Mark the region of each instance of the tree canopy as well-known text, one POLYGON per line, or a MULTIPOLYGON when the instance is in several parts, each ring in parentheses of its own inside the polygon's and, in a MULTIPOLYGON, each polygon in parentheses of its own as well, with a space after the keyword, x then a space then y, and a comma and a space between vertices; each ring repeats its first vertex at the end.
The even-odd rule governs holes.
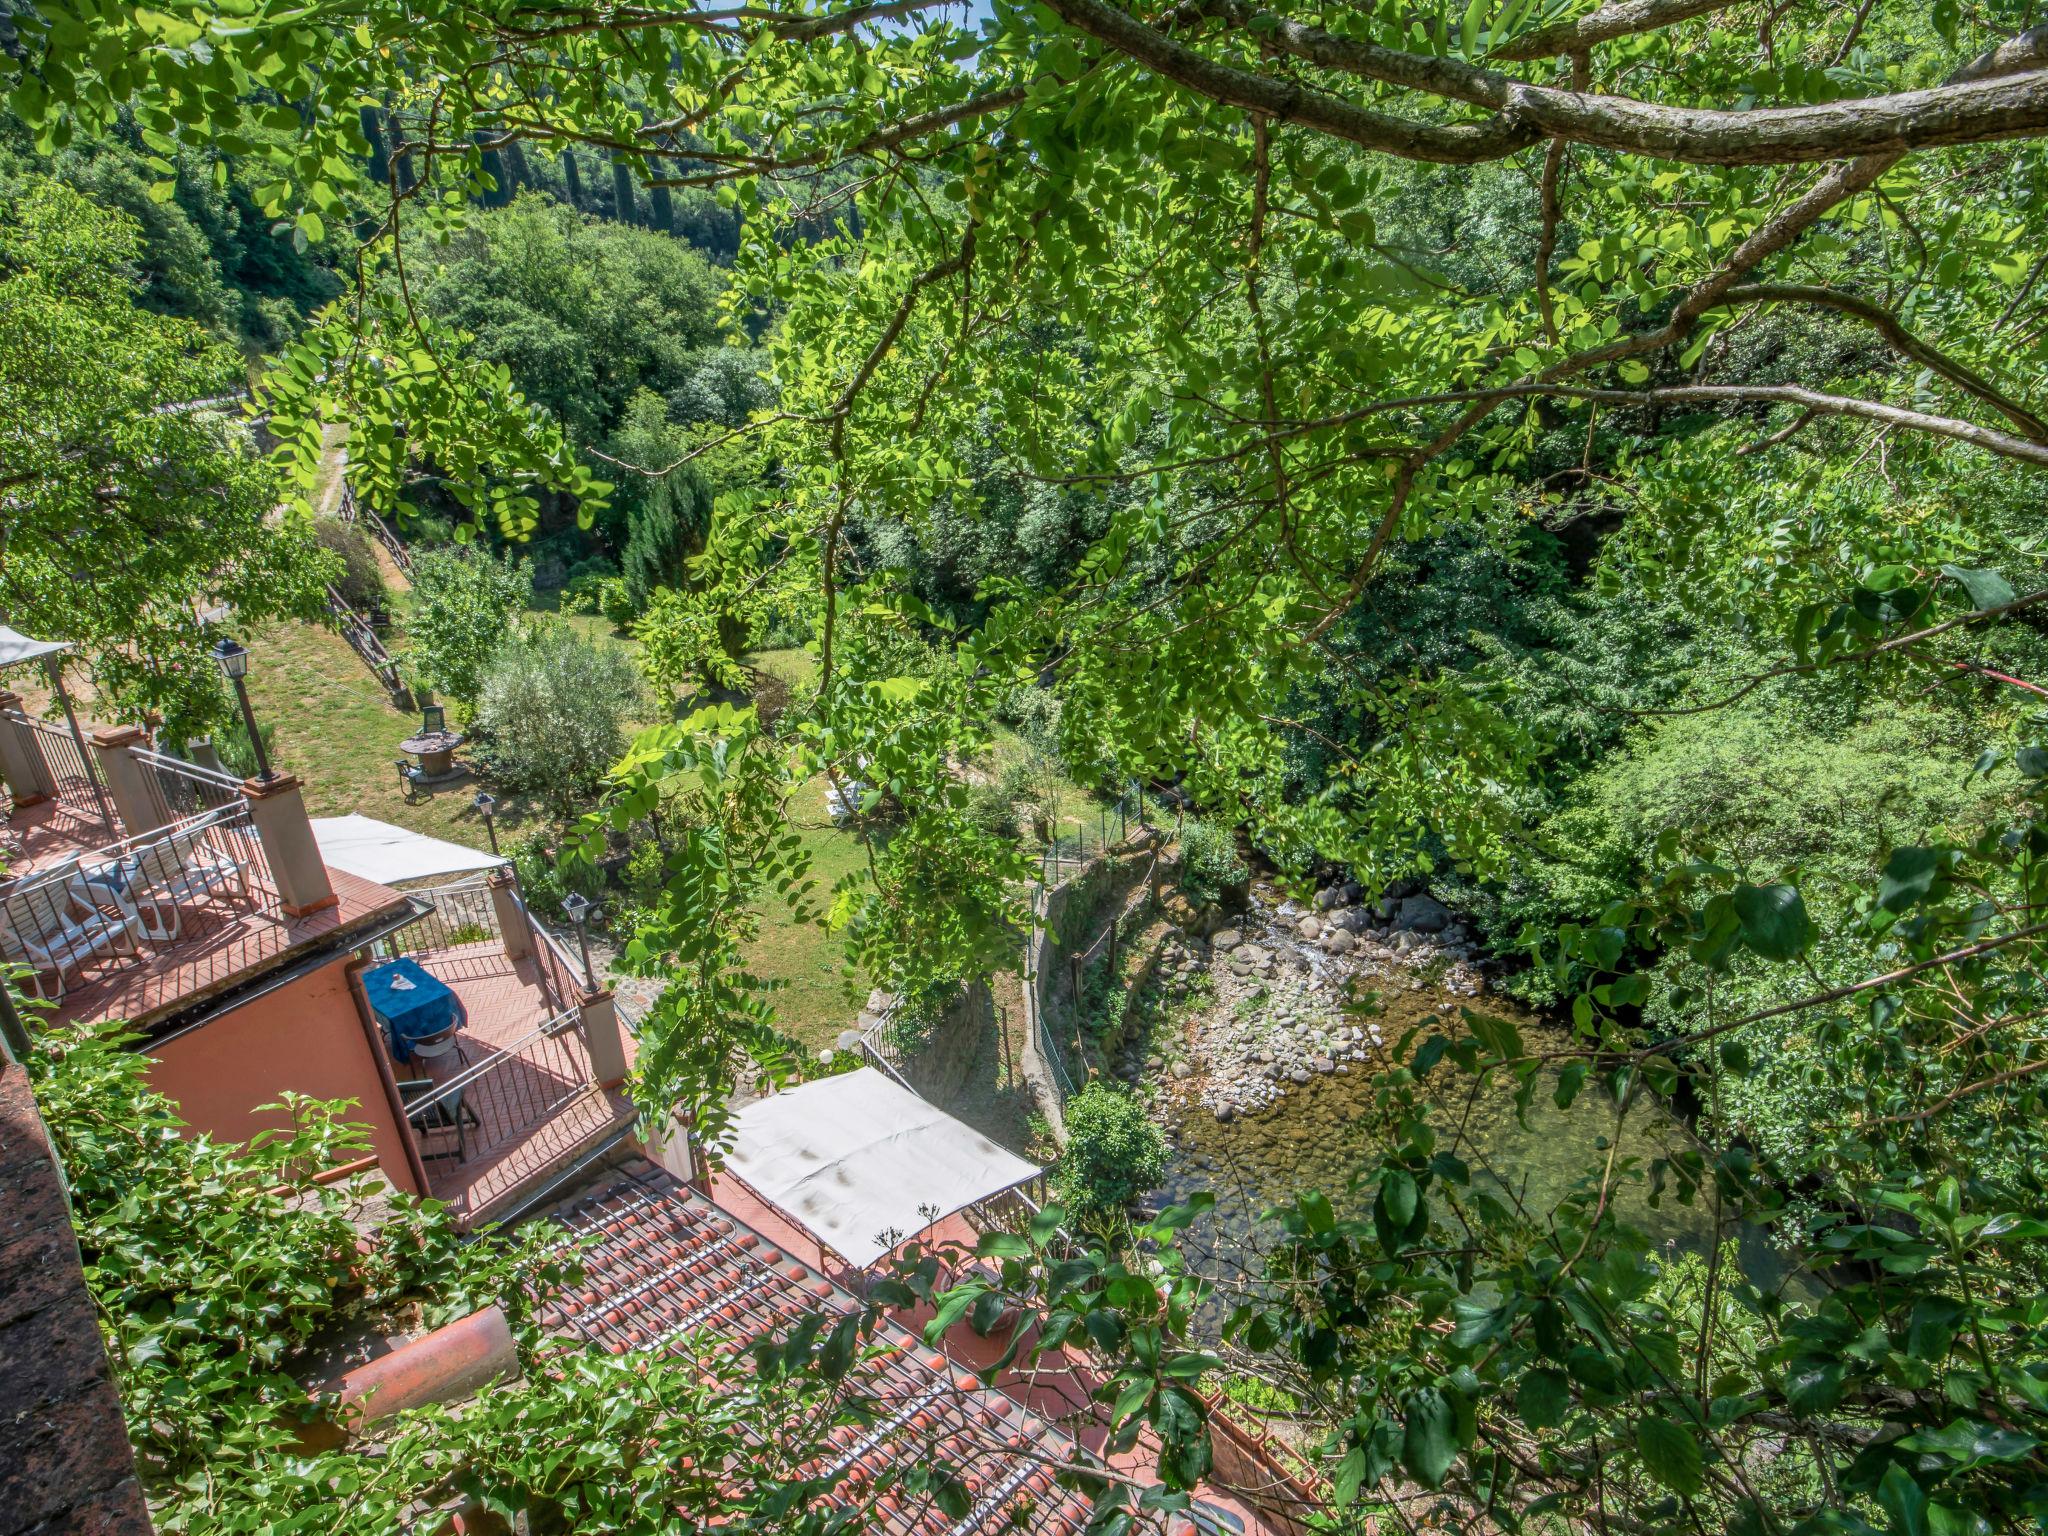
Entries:
MULTIPOLYGON (((816 633, 818 702, 786 749, 735 710, 659 728, 626 757, 607 818, 621 826, 679 785, 700 799, 627 964, 671 981, 649 1021, 640 1086, 653 1113, 687 1103, 715 1136, 735 1049, 772 1034, 738 939, 763 891, 808 900, 776 807, 814 766, 904 819, 833 911, 874 981, 910 993, 984 967, 1011 930, 1021 858, 972 823, 955 765, 1019 683, 1052 691, 1069 762, 1170 782, 1296 872, 1338 858, 1367 878, 1440 870, 1526 898, 1527 943, 1577 1035, 1552 1049, 1477 1011, 1398 1045, 1349 1219, 1320 1191, 1279 1215, 1261 1299, 1234 1313, 1225 1336, 1315 1404, 1337 1505, 1441 1490, 1463 1517, 1511 1525, 1555 1515, 1600 1530, 1979 1532, 2043 1519, 2039 980, 2042 745, 2011 697, 2043 693, 2010 659, 2047 594, 2033 521, 2041 490, 2048 34, 2018 5, 1611 0, 1611 4, 1045 0, 963 19, 927 1, 666 11, 210 0, 169 11, 46 0, 3 65, 13 107, 49 147, 130 112, 163 177, 201 146, 268 166, 260 203, 310 243, 363 212, 358 279, 266 379, 288 460, 309 484, 322 419, 357 422, 359 486, 388 507, 424 477, 515 534, 551 491, 597 515, 606 491, 458 293, 426 303, 423 279, 518 149, 609 156, 618 188, 714 188, 743 219, 725 302, 730 340, 761 324, 771 393, 659 464, 614 453, 604 479, 660 481, 743 439, 765 472, 720 498, 661 628, 711 655, 727 618, 773 608, 816 633), (1990 751, 1939 767, 1997 787, 1985 805, 1916 789, 1914 825, 1845 795, 1856 861, 1693 814, 1658 826, 1654 795, 1610 778, 1575 803, 1615 806, 1629 844, 1568 902, 1534 897, 1548 768, 1632 727, 1707 799, 1729 770, 1693 742, 1749 700, 1827 709, 1830 680, 1900 705, 1982 685, 1990 751), (1441 1144, 1454 1065, 1534 1097, 1689 1095, 1709 1126, 1737 1124, 1760 1060, 1793 1036, 1808 1131, 1761 1150, 1727 1135, 1649 1161, 1622 1146, 1556 1211, 1525 1210, 1441 1144), (1663 1260, 1614 1211, 1619 1181, 1758 1219, 1821 1285, 1810 1297, 1663 1260), (893 533, 948 536, 1030 506, 1032 570, 989 549, 968 594, 892 565, 893 533), (1449 639, 1441 593, 1487 563, 1510 620, 1449 639), (1546 582, 1576 564, 1605 607, 1546 582), (945 642, 913 669, 906 633, 945 642)), ((1023 1239, 946 1305, 954 1318, 1022 1304, 1105 1354, 1121 1435, 1153 1428, 1170 1489, 1200 1475, 1202 1409, 1177 1372, 1191 1297, 1101 1262, 1036 1266, 1023 1239)))

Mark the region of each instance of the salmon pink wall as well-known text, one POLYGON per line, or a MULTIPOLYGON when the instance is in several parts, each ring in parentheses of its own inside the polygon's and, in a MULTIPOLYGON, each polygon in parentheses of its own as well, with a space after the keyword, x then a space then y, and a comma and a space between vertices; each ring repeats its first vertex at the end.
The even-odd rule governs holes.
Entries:
POLYGON ((347 1118, 370 1125, 374 1152, 394 1188, 419 1193, 348 978, 345 957, 153 1048, 152 1085, 180 1105, 183 1117, 194 1127, 224 1140, 244 1141, 260 1130, 286 1125, 282 1114, 256 1114, 257 1106, 277 1101, 287 1089, 316 1098, 355 1100, 347 1118))

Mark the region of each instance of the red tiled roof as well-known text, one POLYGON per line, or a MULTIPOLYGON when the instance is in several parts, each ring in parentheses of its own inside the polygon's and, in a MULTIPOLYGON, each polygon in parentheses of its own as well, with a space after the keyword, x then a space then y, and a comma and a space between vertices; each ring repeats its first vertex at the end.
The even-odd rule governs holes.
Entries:
MULTIPOLYGON (((551 1331, 620 1352, 663 1348, 679 1355, 712 1340, 723 1353, 736 1356, 766 1332, 785 1330, 810 1311, 849 1311, 855 1298, 653 1166, 645 1164, 556 1215, 572 1233, 597 1239, 584 1255, 584 1282, 542 1309, 541 1320, 551 1331)), ((885 1321, 876 1337, 890 1352, 863 1367, 862 1387, 878 1405, 873 1424, 840 1426, 830 1435, 849 1496, 890 1468, 946 1462, 959 1470, 975 1501, 969 1516, 955 1521, 931 1503, 892 1489, 876 1500, 867 1529, 893 1536, 971 1536, 1028 1529, 1035 1536, 1077 1536, 1086 1526, 1090 1502, 1083 1494, 1056 1485, 1054 1468, 1081 1455, 1072 1441, 1003 1393, 984 1387, 898 1324, 885 1321)))

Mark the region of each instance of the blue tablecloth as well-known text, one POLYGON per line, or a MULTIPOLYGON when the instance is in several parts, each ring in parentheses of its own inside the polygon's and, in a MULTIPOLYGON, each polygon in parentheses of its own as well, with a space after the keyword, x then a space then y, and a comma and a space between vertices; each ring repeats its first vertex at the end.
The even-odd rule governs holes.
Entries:
POLYGON ((371 1006, 387 1026, 396 1060, 404 1062, 412 1060, 411 1042, 442 1033, 456 1023, 457 999, 450 989, 410 958, 400 958, 366 971, 362 979, 371 1006))

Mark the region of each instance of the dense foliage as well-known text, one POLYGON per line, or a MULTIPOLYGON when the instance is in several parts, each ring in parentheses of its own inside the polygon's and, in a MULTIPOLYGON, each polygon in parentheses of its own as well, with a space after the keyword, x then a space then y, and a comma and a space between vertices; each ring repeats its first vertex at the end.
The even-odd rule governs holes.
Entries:
POLYGON ((141 233, 133 221, 58 182, 32 178, 17 187, 0 220, 0 493, 6 500, 0 593, 9 624, 28 634, 77 642, 98 687, 126 719, 159 714, 174 741, 205 733, 226 718, 229 706, 218 668, 206 654, 218 635, 206 612, 230 603, 243 623, 324 612, 323 583, 334 567, 295 518, 271 526, 279 479, 221 409, 193 406, 239 389, 241 358, 189 320, 152 313, 131 301, 141 233))
POLYGON ((1067 1138, 1059 1163, 1057 1189, 1060 1202, 1084 1223, 1113 1218, 1156 1185, 1166 1170, 1164 1139, 1140 1100, 1104 1083, 1091 1084, 1072 1098, 1064 1110, 1067 1138))
POLYGON ((500 640, 484 669, 475 707, 476 757, 497 784, 532 796, 564 821, 586 803, 624 751, 628 738, 627 723, 637 714, 642 696, 633 664, 619 647, 587 638, 558 620, 517 624, 500 640))
MULTIPOLYGON (((731 708, 656 729, 628 753, 573 862, 656 820, 661 869, 627 964, 669 983, 642 1042, 642 1103, 693 1111, 715 1141, 740 1060, 775 1048, 771 1003, 740 957, 760 901, 816 915, 783 800, 816 772, 889 833, 825 911, 869 980, 916 996, 1006 955, 1029 861, 960 772, 1028 700, 1070 773, 1167 783, 1297 876, 1424 877, 1541 967, 1526 985, 1572 1023, 1570 1043, 1539 1045, 1479 1014, 1403 1043, 1355 1190, 1311 1193, 1282 1216, 1229 1343, 1314 1411, 1338 1505, 1438 1489, 1454 1517, 1617 1530, 1974 1532, 2043 1518, 2037 943, 2041 495, 2048 35, 2017 5, 1635 4, 997 3, 983 16, 925 4, 577 14, 209 0, 176 14, 43 0, 0 69, 44 152, 130 117, 171 197, 185 155, 262 164, 258 204, 313 247, 360 212, 360 275, 266 377, 285 462, 312 485, 324 421, 349 420, 358 489, 518 536, 572 516, 610 539, 623 620, 645 599, 663 689, 721 676, 741 636, 769 617, 816 644, 816 694, 776 737, 731 708), (1557 1210, 1524 1210, 1456 1139, 1473 1072, 1617 1106, 1607 1164, 1557 1210), (1631 1181, 1759 1223, 1809 1291, 1653 1254, 1610 1196, 1631 1181), (675 191, 717 186, 742 219, 730 273, 510 190, 566 148, 562 195, 618 216, 675 223, 675 191), (1699 1140, 1678 1156, 1637 1157, 1621 1110, 1651 1092, 1694 1111, 1699 1140)), ((1107 1354, 1120 1422, 1151 1424, 1174 1487, 1205 1464, 1201 1405, 1167 1373, 1192 1309, 1102 1254, 1047 1268, 1003 1254, 1010 1299, 1107 1354)))
POLYGON ((411 573, 414 601, 408 628, 411 661, 422 682, 466 707, 476 707, 490 662, 511 632, 513 617, 532 595, 532 577, 528 563, 475 548, 422 551, 411 573))

